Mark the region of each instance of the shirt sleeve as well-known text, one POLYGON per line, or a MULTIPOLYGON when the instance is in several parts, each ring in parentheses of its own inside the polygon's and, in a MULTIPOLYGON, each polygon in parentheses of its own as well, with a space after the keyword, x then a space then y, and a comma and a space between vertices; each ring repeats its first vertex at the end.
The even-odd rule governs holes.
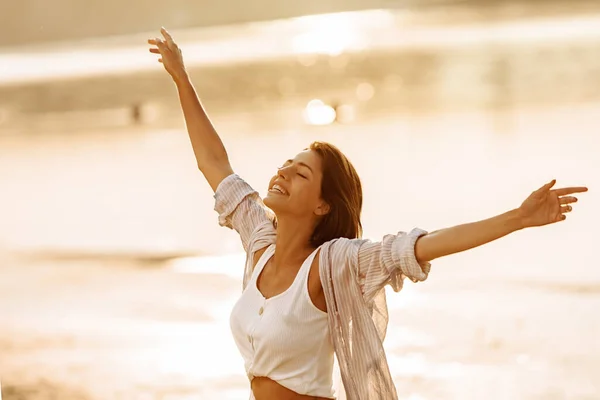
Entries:
POLYGON ((417 239, 428 233, 421 229, 415 228, 410 233, 400 232, 395 235, 387 235, 379 242, 364 240, 359 241, 357 269, 357 279, 364 297, 367 302, 371 300, 385 285, 390 285, 396 293, 402 289, 404 279, 407 277, 414 282, 424 281, 428 276, 431 266, 429 262, 418 263, 414 250, 417 239))
POLYGON ((274 221, 274 215, 266 208, 259 195, 251 186, 236 174, 232 174, 221 181, 215 192, 215 211, 219 214, 218 221, 220 225, 236 230, 239 234, 245 251, 247 252, 252 235, 256 229, 267 221, 274 221))

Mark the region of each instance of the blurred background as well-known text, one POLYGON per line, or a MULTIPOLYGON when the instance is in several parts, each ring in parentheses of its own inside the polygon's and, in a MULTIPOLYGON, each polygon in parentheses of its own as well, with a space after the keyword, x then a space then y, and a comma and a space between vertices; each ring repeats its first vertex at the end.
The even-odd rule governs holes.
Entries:
POLYGON ((217 0, 156 2, 128 1, 27 0, 0 4, 0 379, 3 400, 96 399, 248 399, 249 387, 241 359, 229 332, 229 311, 240 294, 244 255, 235 233, 218 226, 211 190, 196 168, 173 83, 145 44, 164 24, 178 41, 198 91, 228 149, 234 169, 263 194, 276 167, 317 139, 335 143, 351 158, 363 180, 365 236, 373 239, 417 226, 429 230, 488 217, 516 207, 533 190, 555 177, 561 185, 586 185, 591 188, 565 222, 518 233, 482 248, 435 261, 429 280, 388 295, 391 320, 385 344, 400 398, 413 400, 476 399, 509 400, 600 399, 600 266, 598 248, 600 165, 600 2, 593 0, 339 0, 294 2, 217 0))

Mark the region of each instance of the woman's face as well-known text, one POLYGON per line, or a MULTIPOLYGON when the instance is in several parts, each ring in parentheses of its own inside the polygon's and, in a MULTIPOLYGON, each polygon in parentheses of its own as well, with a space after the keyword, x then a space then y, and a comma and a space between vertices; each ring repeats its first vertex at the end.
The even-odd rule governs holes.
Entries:
POLYGON ((319 155, 311 150, 304 150, 293 159, 288 160, 279 168, 277 174, 270 180, 268 193, 264 200, 265 205, 271 209, 279 218, 284 215, 292 215, 296 217, 318 217, 327 214, 328 207, 321 198, 322 166, 322 161, 319 155))

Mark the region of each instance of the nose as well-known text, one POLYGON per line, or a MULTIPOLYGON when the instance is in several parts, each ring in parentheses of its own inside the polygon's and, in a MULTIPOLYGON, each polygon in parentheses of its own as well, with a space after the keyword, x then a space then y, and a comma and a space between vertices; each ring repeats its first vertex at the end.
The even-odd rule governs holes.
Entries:
POLYGON ((289 175, 289 166, 285 166, 287 167, 282 167, 278 168, 277 175, 278 177, 282 177, 286 181, 289 175))

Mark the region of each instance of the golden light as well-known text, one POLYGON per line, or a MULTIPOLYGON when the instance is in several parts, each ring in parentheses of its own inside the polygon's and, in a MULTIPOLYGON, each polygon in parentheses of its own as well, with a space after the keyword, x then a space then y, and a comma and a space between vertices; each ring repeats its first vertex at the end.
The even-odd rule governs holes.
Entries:
POLYGON ((374 95, 375 91, 374 86, 367 82, 362 82, 357 86, 356 91, 356 95, 359 101, 367 101, 371 99, 374 95))
POLYGON ((320 100, 314 99, 309 102, 306 107, 303 114, 305 122, 311 125, 327 125, 333 123, 336 119, 336 112, 334 108, 320 100))
POLYGON ((292 42, 292 47, 294 52, 300 54, 313 53, 334 56, 339 55, 349 48, 359 46, 364 43, 364 38, 354 22, 351 14, 342 13, 340 14, 334 14, 315 16, 311 16, 311 18, 299 19, 300 23, 305 26, 305 31, 295 36, 292 42))

